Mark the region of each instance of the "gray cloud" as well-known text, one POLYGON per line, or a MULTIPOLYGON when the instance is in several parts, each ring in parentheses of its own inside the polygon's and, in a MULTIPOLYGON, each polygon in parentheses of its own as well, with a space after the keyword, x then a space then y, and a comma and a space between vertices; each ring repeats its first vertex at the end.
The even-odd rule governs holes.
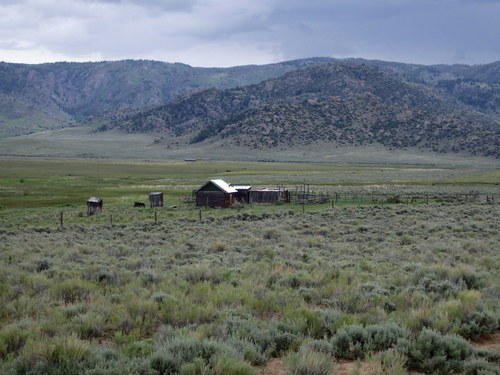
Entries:
POLYGON ((111 60, 130 58, 144 58, 168 61, 178 61, 198 66, 226 66, 257 63, 265 63, 312 56, 359 57, 428 64, 437 63, 486 63, 500 59, 499 23, 500 1, 488 0, 311 0, 306 2, 301 0, 68 0, 0 0, 0 60, 21 62, 111 60))

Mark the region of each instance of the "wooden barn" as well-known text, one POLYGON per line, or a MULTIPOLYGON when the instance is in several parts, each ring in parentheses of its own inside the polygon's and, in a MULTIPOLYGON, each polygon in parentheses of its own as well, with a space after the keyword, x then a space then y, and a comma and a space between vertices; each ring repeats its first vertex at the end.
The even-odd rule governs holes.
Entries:
POLYGON ((92 215, 102 212, 103 204, 103 199, 98 197, 92 197, 87 200, 87 215, 91 216, 92 215))
POLYGON ((151 192, 149 195, 150 207, 152 208, 159 207, 163 207, 163 193, 161 192, 151 192))
POLYGON ((196 206, 205 207, 221 207, 226 208, 230 206, 237 201, 236 198, 238 191, 233 187, 224 181, 220 179, 211 180, 198 189, 194 193, 196 197, 196 206))

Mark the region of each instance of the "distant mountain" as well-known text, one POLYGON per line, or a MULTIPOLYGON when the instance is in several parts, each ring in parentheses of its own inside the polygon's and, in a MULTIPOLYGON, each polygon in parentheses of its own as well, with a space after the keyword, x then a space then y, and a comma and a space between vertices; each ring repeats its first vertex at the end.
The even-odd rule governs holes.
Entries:
POLYGON ((191 141, 195 143, 213 139, 220 139, 223 145, 231 147, 272 148, 280 149, 313 144, 317 142, 330 142, 334 145, 350 145, 359 146, 377 143, 393 149, 420 148, 436 152, 463 152, 488 156, 500 157, 500 127, 496 121, 484 114, 479 113, 460 103, 453 97, 422 84, 418 84, 404 80, 399 76, 368 65, 351 62, 333 62, 292 71, 282 76, 253 85, 231 89, 209 89, 188 95, 166 104, 128 115, 111 118, 100 127, 102 131, 117 128, 131 132, 147 132, 164 133, 173 136, 192 135, 191 141))
POLYGON ((389 148, 417 147, 440 152, 459 151, 498 156, 498 128, 500 121, 500 62, 477 66, 455 65, 438 65, 430 66, 358 59, 338 60, 330 58, 312 58, 258 66, 252 65, 229 68, 197 68, 182 64, 140 60, 87 63, 59 63, 35 65, 0 63, 0 137, 13 136, 66 126, 79 126, 82 120, 99 126, 101 130, 122 129, 131 132, 167 133, 173 136, 189 137, 193 143, 217 140, 228 146, 257 148, 268 147, 283 148, 323 141, 335 144, 361 145, 379 143, 389 148))
POLYGON ((8 95, 0 93, 0 135, 9 136, 15 136, 34 132, 44 130, 57 128, 61 124, 67 123, 71 122, 71 117, 63 111, 56 109, 50 109, 35 105, 33 102, 28 101, 8 95))
MULTIPOLYGON (((252 65, 227 68, 196 68, 183 64, 141 60, 130 60, 110 62, 82 63, 20 64, 0 63, 0 103, 0 136, 27 133, 45 128, 61 127, 102 112, 145 108, 166 103, 184 94, 207 88, 232 88, 258 83, 271 78, 275 78, 297 69, 338 60, 330 58, 312 58, 265 65, 252 65)), ((478 111, 500 118, 500 62, 477 66, 455 65, 451 66, 441 65, 429 66, 357 59, 351 59, 353 63, 375 66, 398 75, 402 79, 427 85, 435 90, 448 95, 478 111)))
POLYGON ((142 108, 165 103, 181 95, 192 91, 210 87, 229 88, 256 83, 269 78, 279 76, 289 71, 330 60, 329 59, 314 58, 259 66, 253 65, 230 68, 195 68, 188 65, 177 63, 173 64, 155 61, 133 60, 110 62, 82 63, 57 63, 33 65, 23 64, 0 63, 0 122, 0 136, 27 133, 46 128, 66 126, 73 122, 101 112, 142 108), (24 118, 23 124, 19 125, 19 118, 24 118), (12 111, 16 113, 14 121, 11 115, 12 111), (25 103, 26 108, 19 104, 12 103, 25 103), (34 117, 40 121, 32 121, 34 117), (40 115, 34 116, 34 111, 40 115))
POLYGON ((352 59, 360 63, 366 63, 395 73, 413 82, 421 83, 437 89, 454 97, 460 102, 469 106, 477 110, 500 118, 500 61, 489 64, 472 66, 464 65, 436 65, 430 66, 396 63, 380 61, 368 61, 360 59, 352 59))

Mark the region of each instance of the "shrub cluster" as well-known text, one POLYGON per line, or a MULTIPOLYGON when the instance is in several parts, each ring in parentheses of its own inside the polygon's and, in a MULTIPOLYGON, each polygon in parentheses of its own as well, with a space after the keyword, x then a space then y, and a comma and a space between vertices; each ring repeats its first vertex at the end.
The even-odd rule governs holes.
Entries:
POLYGON ((336 357, 340 357, 350 359, 355 359, 362 358, 369 353, 381 351, 396 347, 402 342, 406 342, 410 336, 409 331, 394 323, 382 323, 378 324, 365 326, 359 325, 350 325, 341 327, 333 337, 332 342, 333 351, 336 357))
POLYGON ((473 353, 471 345, 464 339, 458 336, 452 335, 442 335, 432 330, 424 329, 418 336, 409 349, 409 366, 420 369, 428 373, 447 374, 463 371, 464 361, 471 357, 473 353))

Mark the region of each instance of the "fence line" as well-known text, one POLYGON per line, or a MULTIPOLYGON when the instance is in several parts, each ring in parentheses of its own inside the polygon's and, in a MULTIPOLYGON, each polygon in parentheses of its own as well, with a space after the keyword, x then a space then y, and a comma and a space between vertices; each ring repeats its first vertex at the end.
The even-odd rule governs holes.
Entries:
MULTIPOLYGON (((416 204, 427 204, 436 202, 440 202, 460 204, 471 203, 500 204, 500 193, 484 193, 473 191, 466 193, 395 193, 369 192, 314 192, 307 187, 302 190, 290 191, 290 199, 289 203, 279 203, 289 207, 293 205, 301 206, 302 213, 305 213, 305 206, 315 204, 331 204, 332 209, 337 206, 347 205, 370 206, 382 206, 392 204, 401 204, 405 205, 416 204)), ((56 219, 59 228, 64 229, 66 225, 72 222, 64 211, 59 211, 56 219)), ((111 225, 120 223, 112 213, 107 215, 108 220, 102 218, 101 222, 96 224, 103 224, 108 223, 111 225)), ((151 221, 157 224, 161 222, 160 216, 155 209, 146 221, 151 221)), ((202 209, 193 210, 191 215, 187 214, 192 219, 202 220, 202 209)), ((193 206, 195 203, 184 198, 183 202, 186 207, 193 206)), ((238 208, 238 212, 246 205, 243 205, 238 208)), ((19 231, 21 223, 17 223, 19 231)), ((140 219, 135 222, 145 222, 140 219)), ((252 206, 261 204, 251 204, 252 206)), ((82 212, 78 216, 83 216, 82 212)))
POLYGON ((401 204, 429 203, 429 201, 442 202, 473 202, 496 203, 499 199, 500 194, 488 194, 476 192, 448 194, 450 193, 403 193, 399 194, 391 193, 358 193, 360 192, 343 193, 317 192, 306 190, 299 190, 301 191, 290 192, 290 199, 291 203, 302 204, 318 204, 331 202, 336 204, 340 203, 363 204, 401 204))

